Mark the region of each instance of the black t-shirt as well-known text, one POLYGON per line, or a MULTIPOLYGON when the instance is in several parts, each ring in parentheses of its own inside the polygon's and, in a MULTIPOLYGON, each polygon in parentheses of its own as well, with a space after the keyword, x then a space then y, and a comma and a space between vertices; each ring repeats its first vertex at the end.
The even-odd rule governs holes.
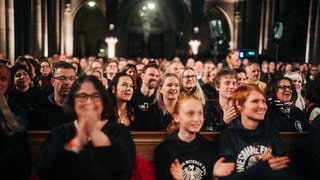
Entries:
POLYGON ((178 159, 183 169, 186 179, 204 179, 209 180, 213 179, 212 172, 213 174, 213 166, 217 159, 217 151, 216 147, 213 143, 206 139, 202 136, 198 134, 194 140, 189 143, 180 140, 176 133, 169 135, 168 139, 164 141, 155 149, 154 156, 155 170, 157 179, 172 179, 170 171, 170 167, 174 159, 178 159))

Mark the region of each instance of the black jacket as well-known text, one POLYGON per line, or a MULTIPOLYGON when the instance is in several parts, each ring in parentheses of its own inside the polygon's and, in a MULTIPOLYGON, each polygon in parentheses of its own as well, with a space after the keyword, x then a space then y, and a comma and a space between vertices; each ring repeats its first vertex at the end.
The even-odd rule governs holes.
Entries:
POLYGON ((25 132, 17 132, 12 135, 8 136, 7 136, 1 133, 0 134, 0 179, 24 180, 28 180, 29 178, 31 163, 31 157, 28 146, 27 141, 27 133, 25 132))
POLYGON ((280 110, 274 105, 268 104, 268 110, 266 114, 265 120, 269 122, 273 127, 279 131, 299 132, 304 132, 308 130, 308 123, 305 115, 300 109, 296 107, 292 107, 290 113, 286 114, 280 110))
POLYGON ((36 106, 33 110, 29 111, 28 115, 29 119, 28 126, 27 125, 28 130, 51 130, 53 127, 58 126, 67 121, 68 121, 68 119, 64 112, 64 107, 58 106, 54 100, 53 95, 52 93, 50 96, 42 99, 36 106))
POLYGON ((86 180, 91 179, 95 180, 102 179, 127 179, 130 177, 135 161, 135 146, 128 128, 121 124, 115 123, 109 121, 102 129, 102 130, 110 139, 113 145, 104 147, 95 147, 89 142, 79 154, 65 150, 64 145, 72 139, 76 134, 76 130, 73 122, 63 124, 60 126, 53 129, 46 139, 42 147, 39 155, 36 161, 36 170, 41 178, 50 179, 55 179, 59 180, 64 179, 82 179, 86 180))
POLYGON ((310 127, 309 136, 308 140, 310 153, 310 166, 309 171, 310 169, 310 175, 311 179, 317 180, 315 179, 320 179, 320 138, 320 116, 319 116, 316 118, 315 119, 310 127))
POLYGON ((207 131, 220 131, 228 127, 228 123, 227 125, 223 120, 223 110, 222 110, 218 100, 214 100, 212 101, 208 101, 205 106, 205 112, 204 116, 205 120, 203 125, 202 130, 207 131))

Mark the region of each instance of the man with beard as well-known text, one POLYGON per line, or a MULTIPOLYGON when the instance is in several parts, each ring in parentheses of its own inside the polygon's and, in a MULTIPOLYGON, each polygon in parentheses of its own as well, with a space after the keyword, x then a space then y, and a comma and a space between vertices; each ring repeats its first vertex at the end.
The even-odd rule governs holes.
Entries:
POLYGON ((266 84, 266 83, 259 80, 260 78, 261 72, 260 67, 258 63, 252 63, 247 65, 246 70, 247 77, 248 79, 244 82, 247 84, 252 84, 256 85, 263 90, 265 90, 267 85, 266 84))
POLYGON ((52 73, 52 79, 51 77, 50 82, 53 88, 53 92, 48 96, 42 99, 42 101, 38 103, 34 110, 29 113, 29 118, 30 120, 28 125, 28 129, 37 130, 51 130, 55 126, 57 126, 69 119, 64 115, 64 109, 70 89, 73 83, 77 78, 75 69, 72 65, 64 61, 60 61, 53 64, 52 73))
POLYGON ((157 65, 153 63, 145 65, 142 71, 141 78, 142 82, 140 87, 136 90, 132 99, 132 103, 134 108, 134 113, 135 117, 134 124, 134 129, 137 130, 150 130, 145 128, 145 121, 147 116, 148 118, 148 113, 152 113, 149 111, 149 107, 154 101, 156 92, 156 88, 158 84, 158 82, 160 78, 160 73, 158 65, 157 65))

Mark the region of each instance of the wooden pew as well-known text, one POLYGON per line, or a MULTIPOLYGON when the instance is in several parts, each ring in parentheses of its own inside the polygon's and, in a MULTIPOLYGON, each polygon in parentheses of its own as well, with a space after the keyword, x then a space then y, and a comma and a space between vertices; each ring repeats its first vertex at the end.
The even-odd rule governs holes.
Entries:
MULTIPOLYGON (((153 156, 153 151, 157 145, 163 141, 167 136, 166 132, 160 131, 133 131, 131 133, 134 140, 136 146, 137 154, 146 159, 151 160, 153 156)), ((288 151, 289 155, 293 153, 301 153, 306 152, 307 138, 307 133, 284 132, 280 132, 281 136, 286 147, 288 151)), ((30 151, 33 157, 37 156, 40 150, 40 148, 45 139, 48 134, 48 131, 28 131, 28 140, 30 151)), ((210 140, 217 140, 219 132, 202 132, 200 133, 210 140)))
MULTIPOLYGON (((301 172, 306 169, 307 165, 307 160, 306 155, 309 154, 307 150, 307 139, 308 133, 284 132, 280 132, 281 136, 285 145, 291 160, 291 164, 293 165, 293 169, 300 174, 304 176, 307 172, 301 172)), ((160 131, 133 131, 131 133, 135 143, 137 155, 138 155, 148 160, 152 160, 154 148, 165 139, 167 135, 166 132, 160 131)), ((48 133, 48 131, 28 131, 28 141, 31 153, 33 158, 36 157, 40 150, 40 148, 48 133)), ((210 140, 217 140, 219 132, 202 132, 200 133, 210 140)))

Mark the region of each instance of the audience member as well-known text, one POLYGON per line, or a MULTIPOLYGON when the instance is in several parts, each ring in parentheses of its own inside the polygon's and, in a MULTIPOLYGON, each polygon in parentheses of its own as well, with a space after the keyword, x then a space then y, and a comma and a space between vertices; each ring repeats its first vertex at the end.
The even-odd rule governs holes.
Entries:
POLYGON ((135 87, 140 87, 141 83, 141 79, 140 76, 139 76, 135 65, 131 64, 128 64, 122 68, 120 72, 123 72, 131 76, 133 80, 135 87))
POLYGON ((110 95, 111 95, 112 100, 114 109, 116 113, 118 123, 124 124, 125 126, 130 127, 131 130, 134 130, 133 125, 134 118, 134 114, 133 107, 131 107, 131 102, 130 102, 132 98, 134 90, 136 89, 132 77, 124 72, 121 72, 116 74, 116 75, 113 79, 110 87, 108 90, 110 95))
POLYGON ((318 74, 319 71, 317 66, 315 65, 311 65, 309 72, 309 76, 307 78, 307 82, 314 80, 314 79, 318 74))
POLYGON ((240 85, 244 85, 247 79, 247 76, 245 70, 239 69, 234 70, 237 72, 237 79, 239 87, 240 85))
MULTIPOLYGON (((89 69, 88 67, 87 71, 95 69, 100 71, 101 74, 103 74, 103 65, 102 61, 98 60, 94 60, 90 63, 92 64, 89 64, 89 69)), ((101 80, 102 84, 106 87, 107 90, 109 83, 108 85, 108 81, 105 77, 101 76, 101 80)))
POLYGON ((33 113, 29 113, 29 118, 28 129, 35 130, 50 130, 54 127, 59 125, 68 120, 64 113, 64 109, 66 105, 67 101, 67 97, 70 91, 71 86, 77 78, 77 76, 73 66, 65 61, 59 61, 53 64, 53 75, 50 81, 53 88, 53 92, 46 96, 42 98, 32 112, 33 113))
POLYGON ((179 71, 184 67, 182 63, 180 61, 176 60, 171 60, 173 61, 169 62, 168 67, 165 73, 163 74, 170 73, 174 73, 178 75, 179 71))
POLYGON ((266 83, 259 80, 260 78, 261 70, 260 72, 260 67, 258 63, 252 63, 247 65, 246 70, 247 79, 245 83, 247 84, 251 84, 256 85, 262 89, 263 90, 265 90, 267 86, 266 83))
POLYGON ((27 133, 23 127, 19 125, 15 118, 11 112, 6 100, 5 96, 0 92, 0 179, 27 180, 29 179, 29 176, 31 164, 31 156, 29 152, 29 147, 27 143, 27 133))
POLYGON ((28 123, 28 114, 34 109, 40 98, 41 97, 39 88, 33 87, 33 84, 30 73, 26 67, 22 65, 17 64, 10 69, 11 71, 11 79, 13 87, 8 92, 8 103, 12 112, 15 116, 20 125, 26 128, 28 123))
POLYGON ((203 75, 204 67, 204 65, 202 61, 201 60, 197 60, 195 63, 194 70, 195 71, 197 76, 197 80, 201 79, 203 75))
POLYGON ((211 131, 220 131, 228 127, 237 116, 235 108, 231 98, 234 91, 238 88, 237 81, 237 74, 234 70, 226 69, 222 69, 217 75, 215 82, 215 87, 218 93, 218 98, 212 101, 208 101, 205 107, 205 121, 202 130, 211 131))
POLYGON ((42 87, 48 84, 50 84, 50 79, 52 78, 51 65, 47 59, 44 59, 40 61, 40 76, 39 81, 38 83, 40 87, 42 87))
POLYGON ((314 119, 318 116, 320 115, 320 75, 318 74, 314 79, 313 81, 308 82, 306 89, 306 97, 308 101, 308 102, 305 109, 306 117, 310 125, 312 124, 314 119))
POLYGON ((66 123, 54 128, 50 133, 43 144, 39 155, 36 161, 36 168, 40 178, 49 179, 129 179, 134 165, 135 155, 135 146, 128 128, 121 124, 116 122, 114 110, 109 97, 105 88, 98 79, 93 76, 81 76, 75 81, 70 90, 66 105, 66 112, 74 121, 66 123))
POLYGON ((303 93, 302 90, 303 83, 304 83, 301 75, 297 72, 289 72, 284 75, 284 77, 287 77, 291 79, 295 87, 297 94, 297 98, 295 102, 295 106, 299 108, 303 112, 306 106, 307 102, 305 98, 302 93, 303 93))
POLYGON ((273 126, 279 131, 287 131, 302 132, 307 131, 307 122, 304 113, 300 109, 295 106, 295 102, 297 98, 297 93, 293 83, 288 77, 281 77, 273 80, 268 86, 266 90, 266 93, 268 97, 268 111, 266 115, 266 120, 270 122, 272 126, 273 126))
POLYGON ((202 86, 207 83, 209 83, 210 74, 214 69, 215 71, 215 75, 217 72, 216 67, 214 63, 211 61, 206 61, 204 64, 203 77, 202 75, 201 79, 198 79, 200 87, 201 86, 202 86))
POLYGON ((312 125, 310 127, 308 137, 308 147, 307 147, 310 154, 310 163, 308 167, 309 168, 309 172, 310 180, 316 180, 320 179, 320 170, 319 172, 320 166, 320 143, 319 139, 320 135, 320 117, 319 115, 313 120, 311 121, 313 122, 312 125))
POLYGON ((174 111, 174 107, 176 103, 179 98, 180 92, 180 83, 178 78, 176 74, 172 73, 166 73, 160 80, 157 87, 155 101, 149 108, 148 115, 147 113, 143 122, 142 121, 140 127, 144 127, 140 130, 166 130, 168 126, 172 119, 172 115, 174 111))
POLYGON ((197 79, 196 78, 196 73, 192 68, 186 67, 182 69, 181 69, 178 76, 179 77, 180 85, 181 85, 180 96, 181 97, 185 95, 193 95, 199 99, 202 103, 204 106, 206 102, 206 98, 201 88, 197 79))
POLYGON ((6 95, 4 94, 6 94, 10 84, 10 70, 5 63, 0 63, 0 94, 6 95))
POLYGON ((241 65, 241 61, 239 57, 239 50, 237 50, 233 49, 235 50, 230 50, 228 54, 225 59, 224 65, 223 66, 224 68, 228 68, 232 70, 237 69, 239 69, 241 65))
POLYGON ((144 66, 143 71, 141 77, 142 81, 141 85, 134 93, 132 100, 132 104, 134 108, 135 120, 135 126, 137 130, 143 130, 144 128, 144 123, 146 119, 145 118, 146 114, 150 113, 149 110, 149 106, 153 103, 155 99, 156 89, 158 82, 160 78, 160 73, 158 65, 154 64, 148 64, 144 66))
POLYGON ((267 83, 269 83, 271 81, 271 77, 268 67, 269 67, 269 63, 267 61, 263 61, 261 65, 261 70, 260 81, 267 83))
POLYGON ((137 63, 136 66, 137 73, 140 78, 141 78, 143 67, 146 65, 142 63, 137 63))
POLYGON ((232 98, 240 117, 233 121, 232 126, 222 131, 219 138, 219 156, 224 157, 226 161, 235 163, 235 172, 225 179, 271 179, 269 180, 278 179, 298 179, 291 169, 288 168, 289 159, 286 155, 286 150, 279 134, 275 129, 269 126, 263 121, 267 110, 266 96, 263 90, 253 85, 243 85, 236 90, 232 98))
POLYGON ((118 61, 116 60, 109 60, 106 65, 106 69, 104 73, 105 73, 105 77, 107 78, 108 82, 108 86, 110 86, 112 80, 116 74, 116 72, 117 74, 119 70, 118 67, 118 61))
POLYGON ((167 139, 160 144, 155 150, 154 154, 155 170, 157 179, 213 179, 213 177, 221 177, 229 175, 234 169, 234 163, 225 163, 223 158, 217 159, 217 148, 215 144, 209 141, 199 134, 201 128, 204 121, 203 114, 203 108, 202 103, 197 97, 186 95, 178 100, 174 108, 172 124, 169 129, 170 134, 167 139))

